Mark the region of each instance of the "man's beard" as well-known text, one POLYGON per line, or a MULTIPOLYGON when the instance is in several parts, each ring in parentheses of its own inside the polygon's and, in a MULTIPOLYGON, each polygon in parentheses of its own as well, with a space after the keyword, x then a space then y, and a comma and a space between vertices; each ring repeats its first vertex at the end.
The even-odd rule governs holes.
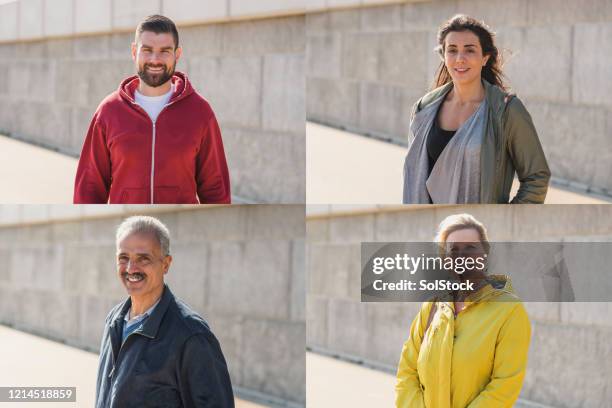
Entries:
POLYGON ((138 75, 140 79, 150 87, 158 87, 162 85, 172 78, 174 74, 175 70, 175 63, 169 68, 164 65, 163 64, 164 70, 159 73, 153 74, 146 69, 150 67, 152 68, 156 68, 159 66, 153 66, 150 64, 145 64, 142 68, 138 70, 138 75))

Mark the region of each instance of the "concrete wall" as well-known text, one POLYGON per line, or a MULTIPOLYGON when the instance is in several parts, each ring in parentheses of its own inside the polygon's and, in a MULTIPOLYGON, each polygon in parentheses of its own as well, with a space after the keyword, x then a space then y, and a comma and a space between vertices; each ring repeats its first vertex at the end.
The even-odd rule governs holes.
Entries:
POLYGON ((265 0, 254 2, 247 0, 208 0, 204 2, 195 0, 98 0, 93 2, 85 0, 9 0, 0 5, 0 14, 3 24, 0 33, 0 41, 10 41, 20 39, 32 39, 53 36, 102 32, 120 29, 132 30, 146 14, 163 14, 181 24, 225 21, 265 17, 280 15, 300 14, 304 12, 306 0, 265 0))
POLYGON ((0 230, 0 323, 98 352, 104 319, 112 306, 126 298, 125 291, 115 275, 114 229, 126 215, 147 213, 158 217, 167 225, 172 235, 171 250, 174 261, 166 280, 173 291, 207 319, 222 346, 234 385, 246 396, 258 395, 272 401, 288 401, 291 406, 303 406, 305 397, 305 366, 304 353, 305 331, 304 206, 250 206, 149 208, 111 207, 107 214, 81 214, 79 219, 72 218, 79 209, 74 206, 23 207, 1 206, 0 213, 4 215, 0 230))
POLYGON ((205 3, 191 0, 150 2, 133 1, 22 0, 0 6, 0 71, 6 74, 0 76, 0 133, 38 143, 75 155, 79 154, 91 117, 101 100, 116 89, 122 79, 135 73, 130 54, 130 47, 137 22, 147 15, 161 11, 177 20, 184 54, 176 69, 187 73, 197 91, 210 102, 221 126, 234 195, 248 201, 276 203, 303 203, 305 199, 305 67, 304 15, 299 6, 301 0, 256 2, 219 0, 205 3))
POLYGON ((483 20, 497 32, 497 42, 500 48, 507 50, 505 72, 514 92, 524 101, 533 118, 554 176, 559 182, 574 183, 577 188, 612 194, 611 161, 612 150, 609 136, 612 132, 612 83, 610 79, 610 45, 601 41, 612 33, 612 2, 605 0, 572 1, 561 4, 554 0, 449 0, 399 1, 395 4, 372 7, 370 2, 328 0, 307 15, 307 119, 383 138, 406 145, 411 107, 428 89, 440 60, 434 52, 437 26, 456 13, 465 13, 483 20), (335 9, 341 3, 349 8, 335 9))
MULTIPOLYGON (((492 206, 428 206, 372 211, 366 208, 361 212, 309 216, 307 220, 307 346, 317 350, 371 363, 384 369, 396 370, 403 342, 407 339, 410 324, 419 309, 419 303, 360 303, 360 243, 370 241, 428 241, 433 239, 437 225, 447 215, 468 211, 487 226, 491 241, 515 240, 522 241, 547 240, 610 240, 612 236, 612 209, 605 205, 492 206), (569 224, 562 220, 573 220, 569 224)), ((533 329, 527 373, 521 397, 530 400, 557 407, 607 407, 612 397, 610 386, 612 379, 609 368, 612 363, 612 347, 609 338, 612 333, 612 303, 526 303, 533 329)))

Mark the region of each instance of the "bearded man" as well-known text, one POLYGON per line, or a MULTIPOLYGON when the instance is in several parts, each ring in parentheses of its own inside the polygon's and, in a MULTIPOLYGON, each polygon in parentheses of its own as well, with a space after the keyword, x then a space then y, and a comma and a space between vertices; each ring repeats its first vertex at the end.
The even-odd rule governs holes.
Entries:
POLYGON ((195 91, 185 74, 174 70, 182 54, 178 32, 174 23, 166 17, 152 14, 138 25, 131 51, 137 74, 122 81, 118 89, 103 100, 94 114, 80 156, 75 182, 74 203, 100 203, 141 204, 170 203, 194 204, 199 203, 231 203, 229 175, 219 126, 209 103, 195 91))

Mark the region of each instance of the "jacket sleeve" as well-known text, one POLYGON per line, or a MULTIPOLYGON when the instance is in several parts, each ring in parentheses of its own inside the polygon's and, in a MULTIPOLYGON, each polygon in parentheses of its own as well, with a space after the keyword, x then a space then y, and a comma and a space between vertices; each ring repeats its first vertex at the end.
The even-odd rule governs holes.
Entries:
POLYGON ((231 382, 226 363, 217 339, 210 332, 194 335, 186 341, 182 354, 178 371, 179 387, 182 403, 185 408, 234 408, 234 400, 231 382))
POLYGON ((418 112, 421 101, 420 98, 413 106, 410 115, 410 117, 407 138, 407 151, 406 155, 404 159, 403 172, 403 181, 402 204, 411 204, 410 187, 408 182, 407 177, 409 173, 409 153, 413 143, 415 139, 412 129, 412 125, 417 112, 418 112))
POLYGON ((96 392, 95 396, 96 406, 98 406, 101 397, 100 393, 103 383, 107 380, 105 371, 104 367, 105 351, 105 345, 107 345, 109 334, 108 323, 108 316, 102 336, 99 354, 98 365, 98 369, 96 383, 96 392))
POLYGON ((507 136, 508 149, 520 182, 520 186, 516 195, 510 203, 523 203, 542 204, 545 199, 551 174, 533 122, 527 110, 518 98, 514 97, 508 104, 505 114, 506 118, 504 122, 504 132, 507 136))
POLYGON ((420 106, 422 98, 415 103, 413 105, 411 109, 409 120, 409 129, 407 137, 407 141, 408 147, 409 149, 415 138, 413 133, 412 132, 412 124, 416 115, 420 109, 420 106))
POLYGON ((111 165, 110 154, 106 142, 106 133, 103 125, 99 120, 99 112, 96 112, 90 124, 81 153, 77 169, 74 188, 74 195, 73 200, 74 204, 106 204, 108 201, 111 182, 111 165))
POLYGON ((404 343, 397 373, 396 392, 396 408, 425 408, 424 396, 417 370, 417 362, 426 324, 432 304, 427 302, 421 309, 419 313, 413 321, 410 328, 410 332, 408 340, 404 343))
POLYGON ((526 311, 521 303, 517 303, 513 310, 499 332, 490 382, 486 386, 482 392, 469 404, 467 408, 504 408, 513 406, 519 396, 526 370, 531 331, 530 324, 526 311))
POLYGON ((197 192, 200 203, 221 204, 227 204, 231 203, 231 197, 229 173, 226 160, 220 129, 214 114, 211 110, 210 118, 208 121, 197 157, 196 166, 196 172, 197 192))

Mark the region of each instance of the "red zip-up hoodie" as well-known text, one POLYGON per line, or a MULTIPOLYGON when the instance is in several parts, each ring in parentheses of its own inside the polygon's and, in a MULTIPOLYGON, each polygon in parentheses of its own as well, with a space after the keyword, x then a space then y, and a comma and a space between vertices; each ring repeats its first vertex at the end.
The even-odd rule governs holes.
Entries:
POLYGON ((176 89, 154 123, 143 109, 135 102, 134 94, 139 84, 139 78, 135 75, 123 81, 118 89, 103 100, 92 119, 83 147, 77 170, 74 193, 74 203, 114 203, 137 204, 170 203, 231 203, 229 175, 220 130, 214 114, 208 102, 194 90, 185 74, 176 71, 172 80, 176 89))

